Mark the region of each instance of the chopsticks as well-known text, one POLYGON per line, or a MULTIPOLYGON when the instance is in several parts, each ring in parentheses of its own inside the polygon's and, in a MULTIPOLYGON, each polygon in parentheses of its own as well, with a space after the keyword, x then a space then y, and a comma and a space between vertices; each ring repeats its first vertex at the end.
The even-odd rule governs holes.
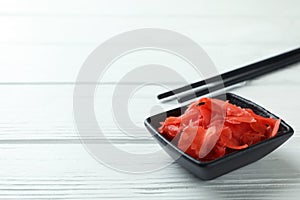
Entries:
POLYGON ((189 90, 198 88, 199 87, 204 87, 192 93, 178 98, 178 102, 181 103, 206 94, 234 85, 238 83, 246 81, 267 74, 276 70, 281 69, 290 65, 296 63, 300 61, 300 48, 292 50, 272 57, 266 59, 243 67, 224 73, 220 75, 214 76, 207 79, 196 82, 167 92, 158 95, 157 98, 162 99, 176 95, 180 93, 189 91, 189 90), (206 83, 212 83, 207 85, 206 83))

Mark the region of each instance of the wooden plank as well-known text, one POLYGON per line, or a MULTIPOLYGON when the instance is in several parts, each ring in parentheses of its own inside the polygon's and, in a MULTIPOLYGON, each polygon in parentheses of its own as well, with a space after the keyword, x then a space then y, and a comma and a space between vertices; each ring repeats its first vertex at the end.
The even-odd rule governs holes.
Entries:
POLYGON ((72 45, 79 44, 83 45, 90 44, 98 44, 113 36, 126 31, 144 27, 151 27, 168 29, 182 33, 201 43, 226 44, 246 43, 265 44, 286 44, 297 45, 299 40, 299 35, 296 33, 300 26, 300 22, 299 18, 260 18, 259 21, 257 17, 239 18, 221 17, 211 18, 201 17, 197 18, 183 17, 180 18, 168 17, 162 19, 158 18, 150 18, 141 16, 137 18, 111 17, 87 18, 57 18, 53 17, 47 18, 42 18, 38 16, 0 16, 0 23, 3 31, 0 32, 0 44, 41 44, 45 45, 63 44, 72 45))
MULTIPOLYGON (((65 45, 0 45, 0 84, 31 83, 35 84, 40 83, 66 83, 64 84, 74 83, 82 64, 97 45, 86 45, 88 46, 77 45, 72 46, 65 45)), ((246 44, 215 45, 209 44, 202 45, 220 73, 232 69, 275 55, 295 47, 291 45, 274 44, 270 45, 260 44, 246 44)), ((142 65, 154 63, 160 64, 166 66, 179 73, 190 82, 201 79, 203 76, 196 74, 189 64, 180 58, 170 54, 153 51, 141 51, 125 56, 112 65, 105 75, 104 79, 99 80, 102 82, 114 83, 120 80, 126 73, 135 68, 142 65)), ((294 67, 290 67, 284 71, 285 75, 283 76, 279 73, 276 73, 271 76, 266 76, 262 81, 281 81, 283 77, 286 81, 298 81, 297 74, 299 70, 298 64, 294 67)))
MULTIPOLYGON (((235 10, 238 17, 232 17, 224 8, 226 16, 221 15, 213 16, 197 17, 186 15, 181 17, 169 16, 161 18, 154 15, 146 15, 126 17, 121 16, 75 17, 57 16, 53 13, 59 3, 63 7, 71 3, 67 1, 54 1, 46 4, 33 1, 20 6, 24 3, 17 1, 11 1, 10 4, 6 2, 2 8, 10 11, 0 16, 0 22, 2 29, 0 33, 0 67, 0 80, 5 83, 24 82, 74 82, 81 65, 92 50, 98 45, 112 36, 128 30, 144 27, 166 28, 186 35, 203 46, 217 66, 219 70, 223 71, 296 47, 299 40, 298 30, 300 29, 300 21, 292 14, 288 17, 281 17, 281 12, 270 11, 274 19, 268 16, 262 16, 258 13, 244 16, 234 7, 227 8, 235 10), (39 9, 50 12, 51 16, 46 17, 34 13, 34 9, 39 9), (22 15, 9 14, 15 4, 21 5, 15 9, 28 14, 22 15), (281 18, 276 18, 277 13, 281 18)), ((125 65, 124 69, 144 62, 157 61, 142 57, 138 59, 127 60, 119 65, 125 65)), ((179 69, 182 64, 173 58, 162 58, 160 62, 179 69)), ((265 3, 259 3, 259 8, 253 10, 258 11, 269 4, 265 3)), ((72 5, 81 5, 83 1, 75 1, 72 5)), ((213 5, 207 2, 202 2, 200 6, 213 5)), ((279 1, 275 8, 284 8, 279 1)), ((98 5, 104 2, 91 1, 98 5)), ((294 0, 288 5, 298 4, 294 0)), ((111 76, 108 77, 109 81, 115 81, 111 76)), ((162 10, 166 9, 166 5, 162 5, 162 10)), ((245 9, 240 4, 235 6, 245 9)), ((212 8, 206 12, 213 12, 212 8)))
MULTIPOLYGON (((75 143, 79 142, 73 115, 73 85, 2 85, 0 88, 1 99, 0 97, 0 140, 3 143, 9 142, 16 143, 33 143, 37 142, 50 143, 75 143)), ((111 100, 115 85, 100 85, 96 93, 95 100, 95 110, 97 118, 101 122, 101 126, 107 137, 118 143, 130 142, 135 143, 139 142, 150 143, 154 143, 149 137, 148 132, 143 127, 143 120, 152 113, 151 108, 156 105, 161 105, 163 110, 168 110, 177 106, 176 102, 172 102, 165 104, 160 104, 156 99, 156 94, 164 89, 157 87, 148 87, 136 93, 128 106, 129 114, 133 123, 142 128, 140 130, 130 126, 125 126, 125 131, 129 132, 134 135, 140 135, 138 140, 126 135, 116 124, 112 115, 111 100)), ((262 80, 254 81, 245 87, 236 89, 234 92, 254 101, 280 116, 294 127, 296 131, 300 129, 299 118, 299 108, 294 106, 297 105, 299 93, 298 84, 297 80, 285 83, 285 77, 289 77, 290 71, 279 72, 282 81, 279 79, 265 78, 270 81, 265 84, 262 80)), ((97 139, 100 143, 104 138, 99 136, 97 131, 91 128, 89 131, 90 139, 97 139)), ((117 96, 121 100, 126 101, 124 93, 117 96)), ((124 87, 131 87, 129 85, 124 87)))
POLYGON ((51 16, 64 15, 78 16, 86 15, 90 16, 101 15, 153 15, 187 15, 234 16, 256 16, 263 17, 276 16, 280 17, 291 16, 299 16, 298 8, 300 3, 296 0, 279 0, 275 3, 271 0, 264 1, 254 0, 255 1, 246 0, 242 2, 238 0, 221 1, 213 0, 209 1, 205 0, 200 0, 178 1, 166 0, 162 2, 158 0, 154 0, 150 2, 143 2, 136 0, 129 0, 125 2, 120 2, 116 0, 112 0, 108 2, 103 0, 54 0, 50 1, 46 0, 28 0, 25 2, 21 0, 13 0, 9 1, 1 0, 0 13, 6 15, 26 15, 51 16))
MULTIPOLYGON (((135 174, 121 173, 108 168, 93 160, 80 144, 33 144, 1 144, 0 158, 0 198, 5 199, 60 199, 64 198, 73 199, 82 199, 117 198, 127 199, 132 198, 140 198, 155 199, 159 198, 170 199, 205 199, 209 198, 228 199, 270 199, 293 198, 300 192, 299 187, 300 180, 299 161, 294 158, 298 155, 299 147, 299 137, 297 140, 289 143, 290 146, 285 145, 260 161, 208 182, 202 181, 194 177, 175 163, 161 170, 151 173, 135 174)), ((145 150, 154 146, 152 145, 141 145, 140 150, 145 150)), ((151 162, 167 162, 162 160, 154 160, 151 162)))

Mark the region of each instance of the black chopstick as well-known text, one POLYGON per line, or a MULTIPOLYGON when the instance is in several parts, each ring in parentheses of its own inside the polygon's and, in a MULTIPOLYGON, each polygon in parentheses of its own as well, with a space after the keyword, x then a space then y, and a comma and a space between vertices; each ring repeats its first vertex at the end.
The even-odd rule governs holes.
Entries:
MULTIPOLYGON (((281 55, 273 57, 263 61, 267 61, 272 59, 272 62, 265 62, 266 65, 260 66, 256 69, 245 71, 242 73, 233 77, 229 78, 223 80, 223 82, 219 82, 212 86, 209 86, 203 89, 179 98, 178 97, 178 102, 180 102, 181 103, 192 99, 209 93, 209 92, 213 92, 244 81, 250 80, 269 73, 279 69, 281 69, 290 65, 296 63, 300 61, 300 48, 298 49, 297 49, 281 55)), ((260 62, 253 64, 249 65, 249 66, 253 66, 258 64, 262 62, 260 62)))
POLYGON ((203 86, 207 83, 215 83, 211 85, 207 85, 207 87, 192 94, 182 97, 178 99, 179 102, 183 102, 199 96, 201 96, 213 91, 219 90, 219 89, 233 85, 243 81, 249 80, 287 66, 300 61, 300 48, 298 48, 287 52, 264 60, 242 67, 210 78, 196 82, 168 92, 158 95, 158 99, 166 98, 198 87, 203 86), (217 80, 223 80, 223 82, 213 82, 217 80))

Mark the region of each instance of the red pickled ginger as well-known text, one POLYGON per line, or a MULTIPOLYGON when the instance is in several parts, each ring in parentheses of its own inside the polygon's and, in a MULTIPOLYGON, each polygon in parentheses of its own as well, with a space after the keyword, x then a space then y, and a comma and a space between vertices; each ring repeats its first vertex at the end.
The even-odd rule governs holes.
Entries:
POLYGON ((279 119, 268 118, 258 115, 248 108, 242 108, 228 102, 217 99, 202 98, 191 104, 185 112, 180 117, 168 117, 161 125, 159 132, 171 140, 177 136, 179 136, 178 144, 177 144, 180 149, 196 159, 203 161, 210 161, 221 157, 231 152, 241 150, 266 139, 276 136, 280 125, 281 120, 279 119))

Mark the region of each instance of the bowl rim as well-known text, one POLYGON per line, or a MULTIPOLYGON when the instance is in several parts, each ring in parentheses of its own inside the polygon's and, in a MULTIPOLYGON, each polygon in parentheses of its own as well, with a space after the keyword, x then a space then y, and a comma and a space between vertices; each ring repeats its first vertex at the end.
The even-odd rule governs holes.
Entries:
MULTIPOLYGON (((160 113, 156 114, 147 118, 144 120, 144 124, 149 130, 153 135, 158 137, 165 142, 165 144, 170 146, 174 150, 182 156, 183 156, 194 163, 201 166, 214 165, 215 165, 229 159, 246 154, 250 151, 254 151, 253 150, 265 145, 271 141, 280 139, 282 137, 288 135, 292 136, 294 132, 293 128, 280 118, 281 119, 280 126, 284 127, 285 131, 281 132, 274 137, 266 139, 262 141, 252 145, 244 149, 227 154, 219 158, 215 159, 211 161, 201 161, 194 158, 183 151, 181 150, 175 145, 162 135, 156 129, 156 128, 151 125, 151 118, 154 118, 159 116, 163 114, 165 114, 186 108, 190 104, 188 104, 160 113)), ((277 119, 279 119, 279 117, 269 111, 261 106, 253 102, 238 95, 231 93, 227 92, 229 93, 225 93, 226 97, 229 96, 239 100, 246 103, 248 105, 254 106, 256 109, 260 110, 271 117, 277 119)), ((210 98, 216 98, 221 95, 216 95, 218 96, 213 96, 210 98)))

